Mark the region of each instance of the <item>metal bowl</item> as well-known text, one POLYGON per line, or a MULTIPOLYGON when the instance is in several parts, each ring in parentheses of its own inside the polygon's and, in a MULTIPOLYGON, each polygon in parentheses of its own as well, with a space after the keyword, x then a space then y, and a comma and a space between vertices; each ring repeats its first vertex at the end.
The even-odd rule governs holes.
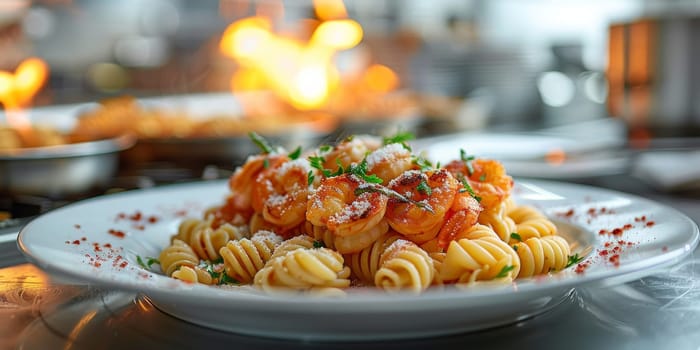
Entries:
POLYGON ((14 195, 19 194, 39 195, 54 198, 62 198, 87 192, 93 189, 104 187, 110 182, 118 169, 119 153, 134 145, 135 139, 127 134, 119 137, 94 141, 43 147, 27 148, 21 148, 0 152, 0 194, 14 195))

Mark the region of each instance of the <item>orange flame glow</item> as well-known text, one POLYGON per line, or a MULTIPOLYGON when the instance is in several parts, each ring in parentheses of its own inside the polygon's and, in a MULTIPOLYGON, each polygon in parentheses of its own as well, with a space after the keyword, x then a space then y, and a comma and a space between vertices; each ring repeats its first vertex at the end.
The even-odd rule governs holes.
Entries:
POLYGON ((314 2, 318 16, 322 21, 315 29, 307 41, 279 34, 273 31, 273 24, 269 17, 260 15, 239 20, 233 23, 225 30, 219 43, 219 49, 223 54, 233 58, 241 67, 234 74, 231 81, 232 92, 267 89, 273 91, 275 95, 300 110, 310 110, 324 107, 332 95, 341 85, 341 77, 333 59, 337 52, 355 47, 362 41, 364 33, 360 24, 348 18, 342 1, 319 0, 314 2))
POLYGON ((28 107, 36 94, 44 84, 49 72, 48 66, 41 60, 37 58, 29 58, 21 63, 17 68, 13 74, 8 72, 0 71, 0 102, 6 110, 7 122, 13 127, 17 129, 26 129, 30 127, 30 123, 26 116, 22 113, 23 109, 28 107))
POLYGON ((342 19, 347 17, 347 12, 344 4, 342 0, 313 0, 315 12, 318 18, 325 21, 328 20, 342 19))

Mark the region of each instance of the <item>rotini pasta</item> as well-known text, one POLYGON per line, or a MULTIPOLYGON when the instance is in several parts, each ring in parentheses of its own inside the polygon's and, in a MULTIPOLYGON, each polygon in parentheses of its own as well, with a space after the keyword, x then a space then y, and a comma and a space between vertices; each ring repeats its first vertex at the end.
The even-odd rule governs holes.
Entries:
POLYGON ((201 219, 189 218, 181 222, 169 245, 160 254, 161 268, 165 274, 186 282, 214 285, 234 283, 251 285, 263 291, 294 290, 317 296, 342 296, 349 286, 370 286, 392 292, 420 293, 431 286, 468 285, 486 283, 508 283, 514 280, 564 270, 570 262, 571 246, 557 231, 556 225, 535 207, 517 204, 511 196, 512 180, 499 162, 469 156, 460 151, 460 159, 438 168, 413 153, 400 139, 387 138, 382 145, 378 138, 348 138, 334 147, 324 146, 306 153, 309 157, 299 158, 301 151, 288 154, 268 146, 254 135, 255 143, 264 146, 263 154, 252 156, 234 172, 229 181, 229 191, 224 204, 207 208, 201 219))
POLYGON ((386 248, 395 241, 401 237, 395 231, 388 231, 378 239, 374 241, 371 245, 355 253, 345 255, 344 257, 350 268, 354 276, 361 281, 368 284, 373 284, 375 275, 380 266, 380 259, 386 248))
POLYGON ((412 242, 400 239, 390 244, 385 250, 380 259, 380 266, 375 275, 375 285, 380 288, 391 291, 407 290, 416 293, 423 291, 432 283, 435 271, 433 264, 433 259, 422 249, 412 242))
POLYGON ((522 242, 520 242, 513 246, 519 256, 521 264, 521 268, 518 277, 529 277, 549 272, 562 270, 567 264, 570 251, 569 244, 562 238, 558 236, 546 236, 541 238, 534 237, 522 242))
POLYGON ((182 266, 195 267, 199 262, 199 258, 191 247, 183 241, 175 238, 170 245, 161 251, 159 258, 161 269, 167 276, 172 276, 173 273, 182 266))
POLYGON ((182 266, 180 268, 172 273, 171 277, 187 282, 192 283, 199 283, 209 285, 214 284, 215 281, 211 274, 205 271, 198 267, 182 266))
POLYGON ((513 248, 496 237, 483 237, 476 239, 462 239, 451 242, 442 265, 440 273, 442 281, 457 281, 461 283, 472 283, 478 280, 490 280, 496 278, 507 278, 511 279, 518 275, 520 268, 520 260, 513 248))
POLYGON ((249 283, 258 271, 263 268, 266 262, 271 258, 276 246, 280 244, 282 240, 280 236, 268 231, 259 231, 250 239, 244 238, 240 240, 230 240, 225 246, 221 247, 219 252, 223 260, 226 274, 240 283, 249 283))
POLYGON ((254 284, 262 289, 271 291, 283 287, 301 290, 309 290, 313 288, 347 288, 350 284, 350 269, 344 265, 344 260, 340 254, 327 248, 316 248, 314 249, 297 249, 289 252, 268 262, 255 276, 254 284))

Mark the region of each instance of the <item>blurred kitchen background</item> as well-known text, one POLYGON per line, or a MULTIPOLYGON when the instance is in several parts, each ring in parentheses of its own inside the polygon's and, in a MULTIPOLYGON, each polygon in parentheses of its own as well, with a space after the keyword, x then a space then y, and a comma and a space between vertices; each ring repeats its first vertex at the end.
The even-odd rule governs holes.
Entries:
MULTIPOLYGON (((186 117, 237 117, 248 124, 229 125, 218 120, 196 128, 197 144, 170 144, 131 152, 131 159, 149 163, 187 159, 198 161, 196 176, 209 164, 229 169, 255 150, 231 141, 251 130, 274 136, 313 130, 291 139, 295 142, 331 142, 353 133, 366 132, 386 134, 400 130, 411 131, 433 149, 433 158, 441 159, 441 149, 460 149, 440 136, 469 135, 474 132, 505 133, 537 132, 541 139, 485 137, 476 141, 491 141, 482 147, 458 137, 484 155, 513 161, 505 165, 517 176, 576 179, 630 170, 631 149, 698 149, 700 141, 700 2, 691 0, 429 0, 291 0, 147 0, 4 0, 0 2, 0 100, 6 110, 20 110, 34 118, 46 106, 88 104, 71 112, 81 117, 96 109, 102 117, 110 112, 125 120, 117 131, 136 125, 138 137, 151 140, 181 138, 185 130, 157 120, 142 125, 131 116, 148 113, 123 97, 158 98, 161 106, 179 106, 177 123, 192 126, 186 117), (199 148, 203 143, 221 143, 222 136, 227 141, 218 149, 199 148), (101 111, 93 103, 98 101, 114 101, 101 111), (238 149, 238 153, 219 152, 221 147, 238 149)), ((179 174, 167 166, 157 174, 179 174)), ((115 136, 101 130, 92 136, 115 136)), ((652 166, 634 170, 645 174, 652 166)), ((115 124, 99 121, 95 125, 115 124)))
MULTIPOLYGON (((545 0, 436 0, 432 1, 346 0, 347 16, 361 24, 364 34, 361 44, 338 52, 335 58, 340 72, 356 71, 361 64, 378 63, 388 67, 398 75, 398 89, 421 98, 421 113, 437 120, 427 127, 433 132, 502 124, 555 125, 607 117, 624 118, 634 125, 656 125, 660 134, 695 134, 700 124, 700 67, 696 64, 700 49, 696 34, 700 33, 700 2, 689 0, 621 0, 617 1, 545 0)), ((119 95, 148 96, 229 90, 237 62, 220 51, 218 43, 228 24, 256 14, 270 18, 276 30, 304 37, 319 17, 311 0, 209 0, 195 1, 173 0, 46 0, 42 1, 4 0, 0 5, 0 70, 12 71, 27 57, 39 57, 51 67, 47 83, 34 99, 34 106, 91 101, 119 95)))

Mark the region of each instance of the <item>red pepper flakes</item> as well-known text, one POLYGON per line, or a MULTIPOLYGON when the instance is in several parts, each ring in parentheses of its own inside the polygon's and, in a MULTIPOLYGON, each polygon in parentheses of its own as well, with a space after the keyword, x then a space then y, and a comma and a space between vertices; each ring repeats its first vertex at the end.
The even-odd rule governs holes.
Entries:
POLYGON ((568 211, 556 214, 558 215, 558 216, 570 218, 570 217, 574 216, 575 212, 573 208, 572 208, 568 210, 568 211))
POLYGON ((128 265, 128 262, 126 261, 122 261, 124 262, 120 263, 119 267, 123 269, 124 268, 128 265))
POLYGON ((84 236, 79 239, 82 241, 87 241, 87 237, 84 236))
POLYGON ((81 225, 77 224, 74 224, 74 228, 79 229, 81 228, 81 225))
POLYGON ((620 255, 618 254, 614 254, 616 255, 612 255, 609 259, 609 262, 613 263, 613 265, 617 267, 618 266, 620 265, 620 255))
POLYGON ((112 247, 111 243, 105 243, 103 246, 103 247, 108 248, 112 248, 112 247))
POLYGON ((650 221, 646 222, 645 226, 650 227, 654 226, 655 224, 655 222, 653 221, 650 221))
POLYGON ((160 219, 156 216, 151 216, 148 218, 148 222, 153 224, 158 222, 160 219))
POLYGON ((137 211, 129 217, 130 220, 135 221, 139 221, 141 220, 143 215, 142 214, 140 211, 137 211))
POLYGON ((72 244, 76 245, 80 245, 80 240, 75 239, 77 240, 72 241, 72 244))
POLYGON ((179 210, 175 212, 174 215, 180 217, 187 216, 188 214, 187 210, 179 210))
POLYGON ((663 246, 661 250, 664 252, 667 252, 668 251, 668 247, 667 246, 663 246))
POLYGON ((577 264, 574 270, 575 273, 580 274, 584 273, 586 269, 590 266, 590 262, 586 261, 587 262, 584 262, 577 264))
POLYGON ((608 250, 601 250, 600 252, 599 250, 599 255, 602 256, 607 256, 609 254, 608 250))
POLYGON ((108 233, 119 238, 123 238, 127 235, 122 231, 114 229, 109 229, 108 233))

